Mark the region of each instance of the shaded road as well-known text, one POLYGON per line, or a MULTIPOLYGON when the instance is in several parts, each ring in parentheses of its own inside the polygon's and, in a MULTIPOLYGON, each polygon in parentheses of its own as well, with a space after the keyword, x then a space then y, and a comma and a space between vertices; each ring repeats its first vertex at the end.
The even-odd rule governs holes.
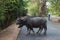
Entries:
MULTIPOLYGON (((37 35, 35 35, 31 34, 27 36, 26 35, 26 29, 27 28, 23 27, 21 32, 19 32, 17 39, 18 40, 60 40, 60 24, 54 23, 50 21, 47 22, 47 28, 48 26, 47 31, 47 35, 45 36, 44 37, 43 33, 40 35, 35 34, 37 35)), ((35 33, 38 29, 36 28, 34 29, 35 33)))

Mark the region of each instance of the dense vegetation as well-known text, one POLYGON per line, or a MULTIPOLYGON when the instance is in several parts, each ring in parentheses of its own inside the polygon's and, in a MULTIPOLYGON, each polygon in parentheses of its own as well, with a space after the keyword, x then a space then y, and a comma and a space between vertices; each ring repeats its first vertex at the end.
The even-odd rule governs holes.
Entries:
POLYGON ((49 12, 53 15, 60 16, 60 0, 49 0, 47 1, 51 4, 48 6, 49 12))
POLYGON ((29 15, 34 16, 36 14, 38 16, 40 16, 45 15, 46 17, 46 0, 30 0, 28 3, 28 8, 27 6, 29 14, 29 15))
POLYGON ((25 8, 27 4, 25 3, 28 1, 18 0, 0 0, 0 29, 4 29, 5 28, 9 25, 10 25, 12 21, 14 21, 17 17, 22 16, 26 15, 25 14, 26 9, 25 8))

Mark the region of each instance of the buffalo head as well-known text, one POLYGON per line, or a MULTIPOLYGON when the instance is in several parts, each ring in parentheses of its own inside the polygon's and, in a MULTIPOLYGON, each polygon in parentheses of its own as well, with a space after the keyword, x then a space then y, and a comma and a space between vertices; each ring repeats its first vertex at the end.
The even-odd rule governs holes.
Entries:
POLYGON ((26 19, 22 17, 23 18, 21 18, 17 20, 17 24, 19 25, 19 28, 24 26, 25 24, 26 26, 26 19))

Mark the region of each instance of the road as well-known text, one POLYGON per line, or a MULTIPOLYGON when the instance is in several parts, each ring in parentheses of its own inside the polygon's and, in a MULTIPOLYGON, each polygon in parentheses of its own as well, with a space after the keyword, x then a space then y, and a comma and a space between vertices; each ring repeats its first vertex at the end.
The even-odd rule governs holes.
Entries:
MULTIPOLYGON (((60 40, 60 24, 49 21, 47 23, 47 34, 48 35, 44 36, 42 31, 41 35, 35 34, 35 35, 31 33, 30 35, 26 36, 26 31, 27 33, 26 28, 25 26, 24 26, 21 31, 20 31, 18 35, 17 40, 60 40)), ((35 33, 38 29, 39 28, 34 28, 35 33)))

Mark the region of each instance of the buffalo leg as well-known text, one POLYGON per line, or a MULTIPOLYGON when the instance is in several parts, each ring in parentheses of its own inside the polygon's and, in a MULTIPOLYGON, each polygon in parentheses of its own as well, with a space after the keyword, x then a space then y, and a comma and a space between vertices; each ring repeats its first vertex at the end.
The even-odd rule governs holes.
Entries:
POLYGON ((30 30, 31 31, 28 27, 27 29, 27 35, 30 34, 30 30))
POLYGON ((45 24, 44 29, 44 35, 46 35, 47 30, 47 26, 45 24))
POLYGON ((40 28, 39 29, 37 33, 39 33, 40 30, 40 34, 42 32, 43 28, 42 27, 40 28))
POLYGON ((35 33, 32 27, 30 27, 30 31, 31 29, 34 34, 35 34, 35 33))
POLYGON ((38 31, 37 33, 39 33, 40 29, 40 27, 38 31))
POLYGON ((32 31, 30 30, 34 30, 32 28, 28 27, 27 28, 27 32, 30 33, 32 31))

